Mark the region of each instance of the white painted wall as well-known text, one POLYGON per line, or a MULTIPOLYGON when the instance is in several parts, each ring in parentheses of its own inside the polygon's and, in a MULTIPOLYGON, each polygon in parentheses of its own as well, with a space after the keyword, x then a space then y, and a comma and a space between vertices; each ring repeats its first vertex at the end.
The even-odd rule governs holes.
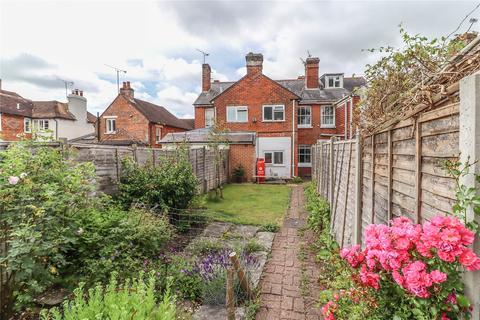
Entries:
POLYGON ((257 140, 257 158, 264 158, 265 152, 270 151, 283 151, 283 156, 284 162, 282 165, 268 164, 266 166, 266 176, 268 177, 288 179, 291 178, 291 137, 258 137, 257 140))

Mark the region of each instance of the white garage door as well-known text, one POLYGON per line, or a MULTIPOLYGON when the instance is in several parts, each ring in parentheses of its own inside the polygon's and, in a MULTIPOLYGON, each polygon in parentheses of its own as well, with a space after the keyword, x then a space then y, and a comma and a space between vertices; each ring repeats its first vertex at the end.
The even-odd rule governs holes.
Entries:
POLYGON ((266 176, 274 178, 290 178, 291 166, 291 138, 287 137, 259 137, 257 140, 257 158, 265 158, 266 166, 266 176))

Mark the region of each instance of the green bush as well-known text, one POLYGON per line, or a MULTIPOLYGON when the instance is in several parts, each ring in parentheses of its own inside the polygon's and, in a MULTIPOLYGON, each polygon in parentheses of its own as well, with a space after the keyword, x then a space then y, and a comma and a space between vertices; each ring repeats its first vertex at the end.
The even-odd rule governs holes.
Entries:
POLYGON ((266 251, 265 247, 258 243, 255 239, 251 239, 246 243, 244 248, 242 249, 247 253, 252 253, 262 251, 266 251))
POLYGON ((41 319, 46 320, 67 320, 90 319, 122 319, 141 320, 145 319, 168 320, 174 320, 176 316, 175 298, 171 296, 169 288, 164 294, 162 301, 157 301, 155 290, 155 275, 152 271, 146 284, 143 278, 142 273, 138 279, 128 280, 122 285, 118 283, 116 273, 113 274, 109 283, 105 289, 99 284, 94 288, 89 289, 86 297, 82 283, 74 292, 74 300, 63 303, 63 315, 59 309, 55 308, 48 311, 44 310, 41 315, 41 319))
POLYGON ((241 165, 240 165, 234 169, 233 172, 233 177, 235 178, 235 182, 239 183, 242 182, 245 175, 245 170, 243 166, 241 165))
POLYGON ((81 273, 89 282, 104 281, 108 280, 109 274, 114 271, 118 271, 122 278, 133 276, 137 271, 141 270, 145 261, 149 261, 160 253, 165 243, 171 238, 173 231, 166 218, 151 213, 143 209, 132 209, 125 211, 112 204, 111 208, 107 205, 87 211, 77 217, 76 222, 82 232, 77 232, 78 244, 70 254, 75 261, 72 265, 71 273, 81 273))
POLYGON ((129 159, 124 159, 122 163, 122 177, 120 178, 118 200, 126 207, 130 207, 133 203, 142 203, 151 207, 157 207, 166 211, 170 208, 183 209, 187 208, 194 198, 197 193, 198 181, 188 160, 187 155, 183 152, 179 152, 175 159, 167 159, 156 166, 148 164, 143 167, 129 159))
POLYGON ((12 143, 6 151, 0 152, 0 225, 5 233, 9 249, 4 256, 0 257, 0 264, 5 265, 7 272, 13 275, 7 285, 12 291, 6 293, 7 305, 11 305, 15 300, 16 309, 20 309, 32 303, 35 296, 59 279, 59 272, 69 264, 67 253, 76 246, 78 239, 76 233, 77 229, 72 226, 72 221, 77 214, 89 207, 94 201, 91 196, 95 188, 95 169, 91 163, 74 163, 65 156, 71 151, 52 148, 31 142, 12 143))

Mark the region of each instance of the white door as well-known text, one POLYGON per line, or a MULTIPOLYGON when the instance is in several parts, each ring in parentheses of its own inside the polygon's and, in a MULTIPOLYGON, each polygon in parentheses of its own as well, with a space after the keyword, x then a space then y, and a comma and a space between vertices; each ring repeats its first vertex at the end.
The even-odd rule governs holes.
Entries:
POLYGON ((260 137, 257 141, 257 158, 264 158, 266 164, 265 166, 266 176, 272 178, 291 178, 290 171, 291 173, 291 138, 287 137, 260 137))

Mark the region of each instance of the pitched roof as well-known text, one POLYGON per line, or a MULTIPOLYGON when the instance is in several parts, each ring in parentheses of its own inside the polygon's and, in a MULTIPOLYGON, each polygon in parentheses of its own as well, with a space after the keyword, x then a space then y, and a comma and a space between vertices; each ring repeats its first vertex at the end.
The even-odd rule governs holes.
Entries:
POLYGON ((68 104, 60 102, 54 100, 52 101, 33 101, 33 105, 32 118, 57 118, 69 120, 76 120, 75 116, 68 110, 68 104))
POLYGON ((4 90, 0 90, 0 113, 4 113, 27 117, 32 117, 33 104, 32 101, 25 99, 16 93, 9 91, 4 90))
POLYGON ((87 122, 90 123, 96 123, 97 119, 97 117, 91 113, 87 111, 87 122))
MULTIPOLYGON (((306 89, 304 79, 274 80, 279 84, 300 97, 300 103, 303 104, 314 103, 331 102, 336 101, 351 93, 356 87, 360 87, 366 84, 364 77, 344 77, 344 88, 324 88, 323 78, 319 78, 319 89, 306 89)), ((196 106, 211 105, 211 100, 213 99, 222 93, 236 82, 213 82, 209 91, 201 93, 193 104, 196 106)))
POLYGON ((171 113, 165 108, 154 104, 149 102, 134 98, 133 100, 130 100, 147 119, 152 122, 170 126, 189 130, 194 127, 187 121, 178 118, 171 113))

